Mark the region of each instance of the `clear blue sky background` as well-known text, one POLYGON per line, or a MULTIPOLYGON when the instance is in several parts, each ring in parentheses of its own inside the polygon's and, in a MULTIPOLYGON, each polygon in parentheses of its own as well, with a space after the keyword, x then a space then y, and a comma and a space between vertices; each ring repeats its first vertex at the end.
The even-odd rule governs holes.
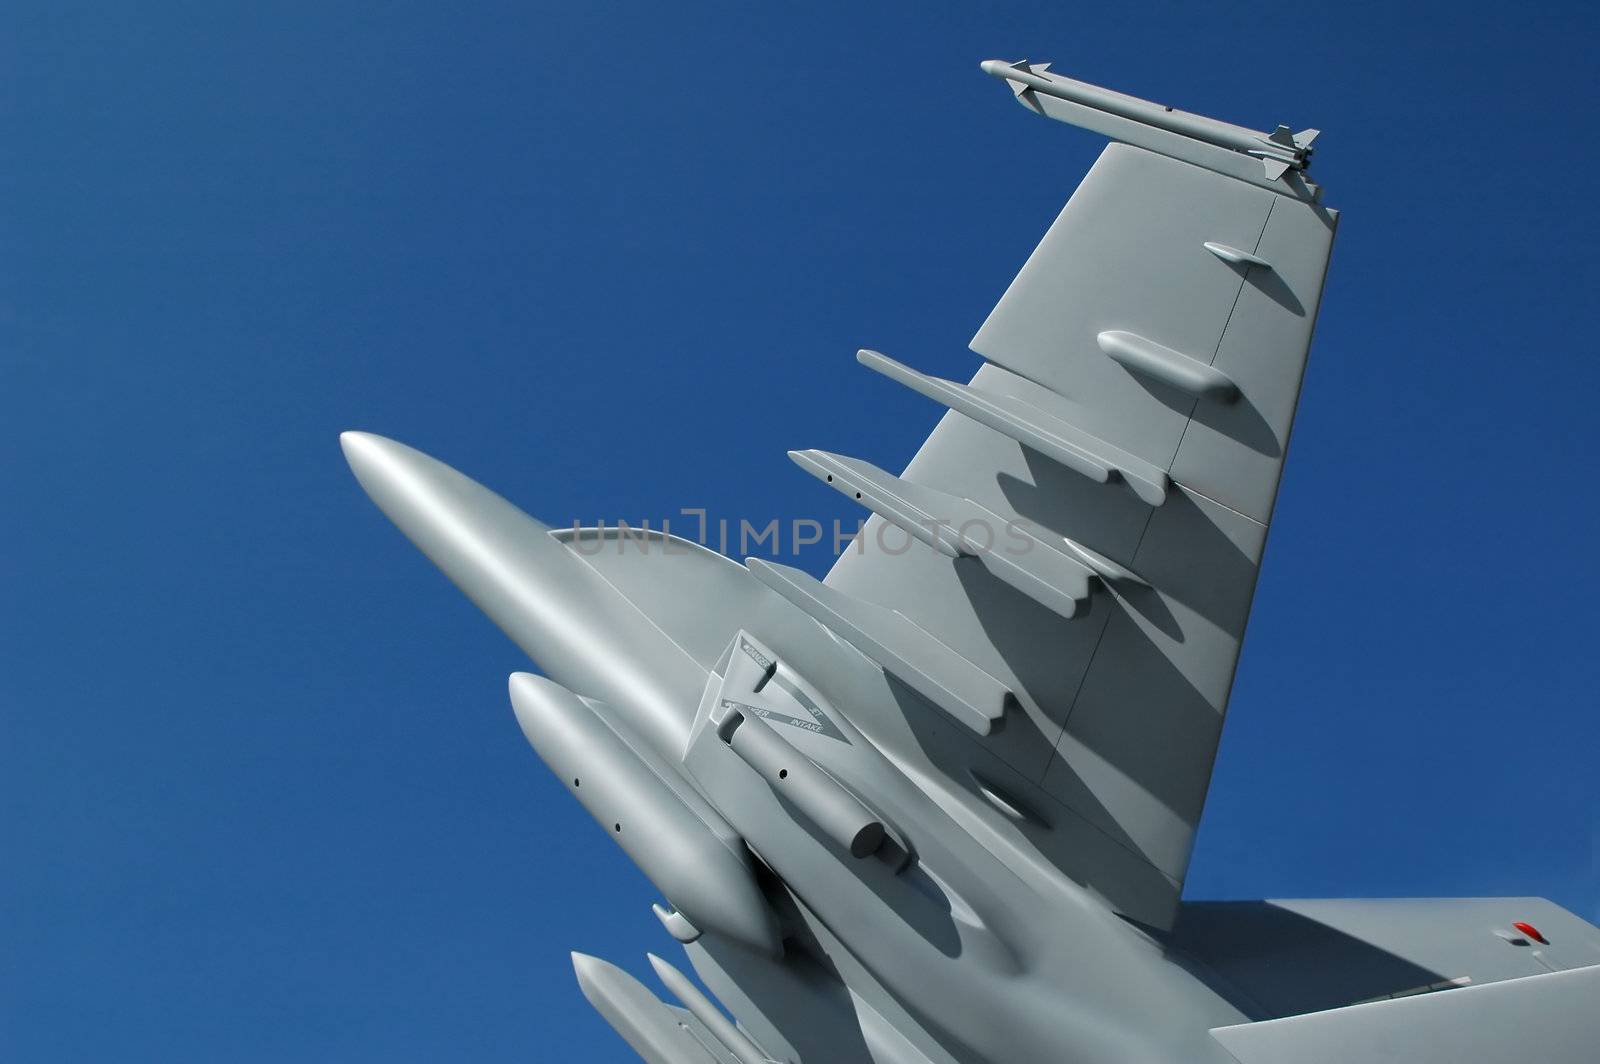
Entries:
POLYGON ((505 700, 505 676, 524 659, 386 524, 354 484, 335 443, 345 427, 392 434, 459 465, 546 519, 660 517, 692 505, 737 518, 849 515, 783 457, 790 446, 827 446, 897 466, 932 424, 934 408, 853 366, 863 344, 953 377, 975 366, 964 345, 1100 148, 1097 138, 1029 116, 976 67, 987 56, 1052 58, 1065 72, 1244 124, 1322 127, 1317 173, 1345 213, 1290 466, 1189 889, 1192 897, 1544 894, 1591 919, 1600 918, 1595 641, 1596 265, 1594 8, 1403 4, 810 6, 803 18, 760 6, 371 4, 22 3, 0 15, 0 282, 0 712, 0 1055, 17 1062, 632 1060, 576 992, 565 954, 578 947, 644 972, 643 950, 670 946, 647 908, 655 894, 526 749, 505 700))

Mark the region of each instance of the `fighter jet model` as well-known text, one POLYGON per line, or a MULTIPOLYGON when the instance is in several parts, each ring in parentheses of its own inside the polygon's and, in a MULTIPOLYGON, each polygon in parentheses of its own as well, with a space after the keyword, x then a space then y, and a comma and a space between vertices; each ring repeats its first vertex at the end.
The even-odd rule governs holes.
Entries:
POLYGON ((859 362, 945 407, 942 420, 900 475, 820 449, 791 453, 796 464, 873 514, 823 581, 783 564, 735 560, 660 532, 550 528, 441 462, 382 437, 347 432, 343 451, 370 498, 544 670, 510 677, 513 711, 538 755, 663 895, 654 912, 720 1005, 669 961, 650 956, 669 1001, 609 962, 574 953, 575 974, 587 999, 649 1064, 1197 1064, 1329 1064, 1356 1061, 1596 1061, 1600 1052, 1600 930, 1536 898, 1187 902, 1180 899, 1269 527, 1338 216, 1308 177, 1314 131, 1252 131, 1064 78, 1042 65, 989 61, 1026 108, 1112 139, 970 344, 983 363, 968 383, 934 378, 871 350, 859 362))

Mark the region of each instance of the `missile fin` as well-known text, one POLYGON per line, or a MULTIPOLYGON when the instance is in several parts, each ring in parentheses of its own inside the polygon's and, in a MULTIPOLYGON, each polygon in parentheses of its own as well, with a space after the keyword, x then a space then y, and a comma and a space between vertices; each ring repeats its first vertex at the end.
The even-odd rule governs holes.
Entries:
POLYGON ((1320 134, 1320 130, 1314 129, 1306 129, 1294 135, 1293 140, 1296 147, 1303 148, 1309 147, 1312 143, 1320 134))
MULTIPOLYGON (((1017 101, 1040 115, 1046 114, 1032 87, 1022 82, 1008 79, 1007 83, 1012 90, 1017 101)), ((1008 65, 1012 68, 1027 73, 1032 73, 1036 70, 1030 65, 1028 60, 1024 59, 1008 65)), ((1038 69, 1042 69, 1049 64, 1042 64, 1038 69)))
POLYGON ((1045 65, 994 59, 979 64, 985 74, 1009 82, 1017 100, 1045 117, 1086 128, 1126 144, 1193 164, 1235 179, 1314 202, 1321 190, 1300 175, 1308 149, 1287 126, 1279 126, 1271 133, 1241 127, 1052 73, 1044 73, 1045 65), (1265 155, 1288 157, 1288 165, 1267 164, 1265 174, 1244 157, 1265 155))
POLYGON ((1285 161, 1269 158, 1262 160, 1267 178, 1271 180, 1278 180, 1290 169, 1289 164, 1285 161))
POLYGON ((1298 146, 1290 127, 1280 124, 1266 139, 1273 143, 1286 147, 1293 148, 1298 146))

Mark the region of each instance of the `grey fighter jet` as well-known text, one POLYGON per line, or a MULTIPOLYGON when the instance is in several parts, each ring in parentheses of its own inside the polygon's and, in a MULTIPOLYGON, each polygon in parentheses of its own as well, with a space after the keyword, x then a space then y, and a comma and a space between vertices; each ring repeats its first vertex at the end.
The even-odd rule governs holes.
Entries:
POLYGON ((343 451, 370 498, 544 670, 510 677, 511 706, 536 752, 662 894, 654 911, 701 981, 652 954, 667 999, 601 958, 572 956, 586 998, 649 1064, 1345 1064, 1358 1061, 1589 1062, 1600 1060, 1600 930, 1541 898, 1183 902, 1181 896, 1277 492, 1338 217, 1307 174, 1317 131, 1248 130, 1075 81, 1028 62, 983 63, 1028 109, 1112 140, 970 343, 983 362, 968 383, 935 378, 872 350, 858 361, 947 409, 908 467, 898 474, 825 450, 792 452, 799 467, 873 514, 823 581, 784 565, 731 559, 663 532, 550 528, 441 462, 377 435, 345 433, 343 451))

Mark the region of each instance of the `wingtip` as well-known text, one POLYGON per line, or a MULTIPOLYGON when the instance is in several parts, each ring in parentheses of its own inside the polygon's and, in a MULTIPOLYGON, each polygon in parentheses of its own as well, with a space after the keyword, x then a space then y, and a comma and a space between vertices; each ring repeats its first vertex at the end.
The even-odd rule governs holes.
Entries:
POLYGON ((873 371, 904 383, 909 383, 908 378, 921 378, 922 374, 903 363, 879 351, 868 349, 863 349, 857 352, 857 363, 873 371))

